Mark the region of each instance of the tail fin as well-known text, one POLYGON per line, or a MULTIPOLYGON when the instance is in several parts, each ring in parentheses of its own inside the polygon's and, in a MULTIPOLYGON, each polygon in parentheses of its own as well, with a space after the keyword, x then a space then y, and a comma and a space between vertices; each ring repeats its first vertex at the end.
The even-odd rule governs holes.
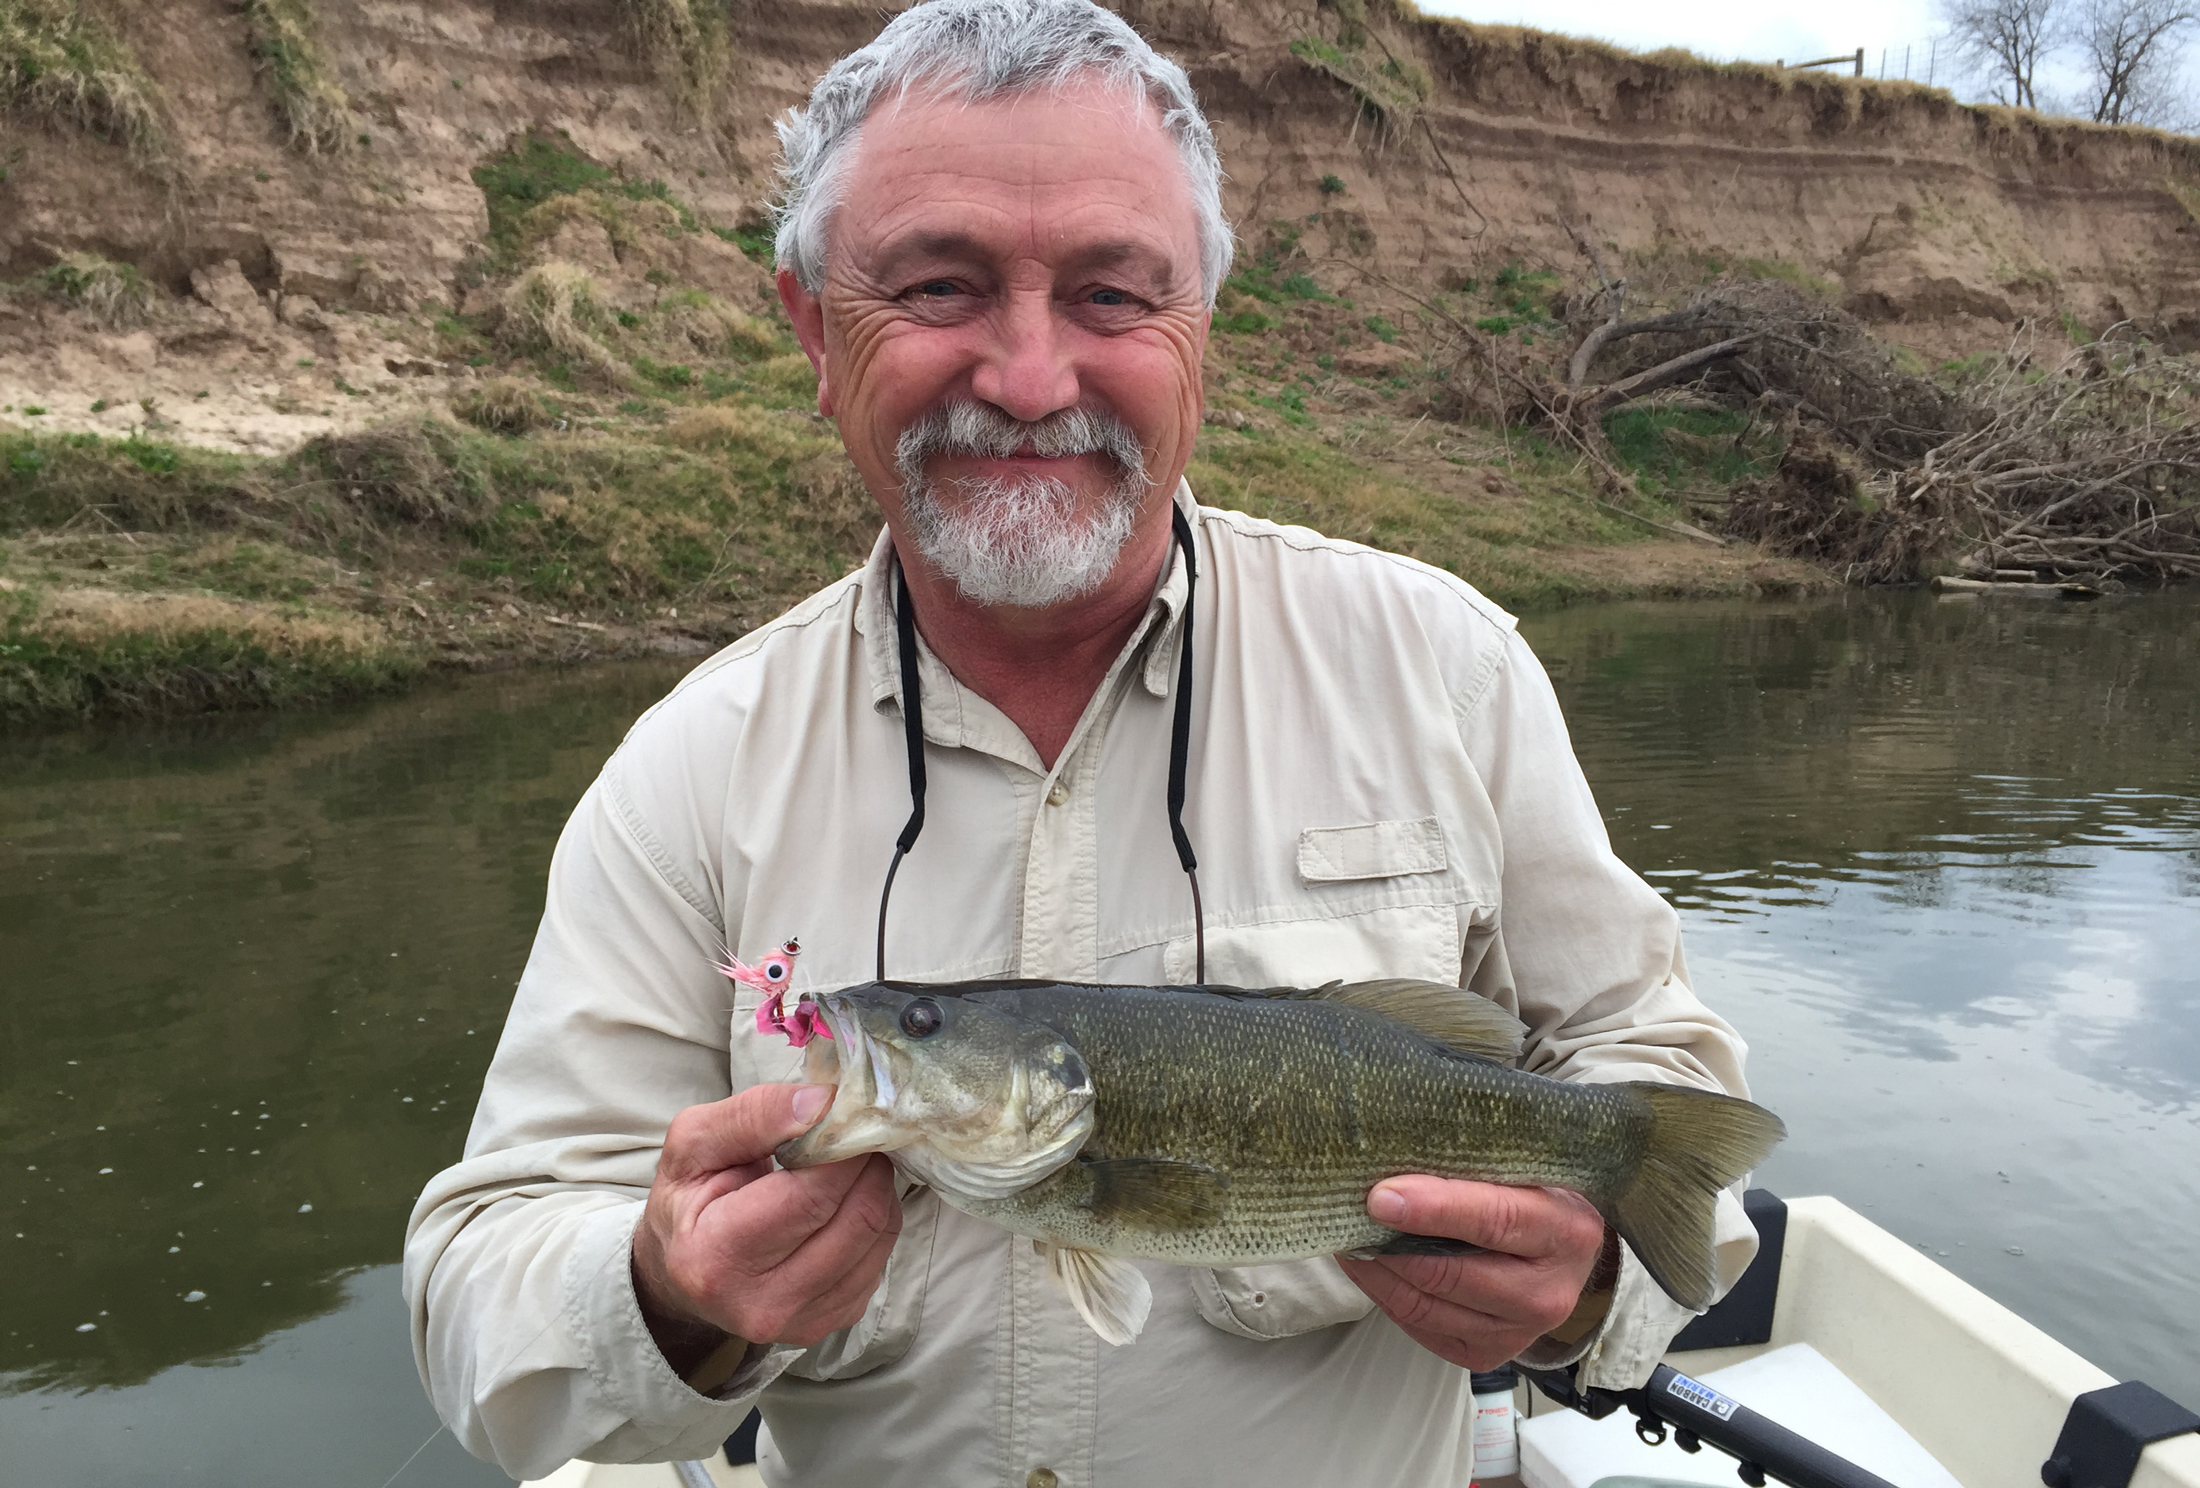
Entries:
POLYGON ((1650 1082, 1630 1082, 1626 1087, 1649 1106, 1652 1120, 1644 1154, 1630 1185, 1613 1205, 1612 1223, 1661 1287, 1679 1303, 1700 1312, 1711 1304, 1718 1282, 1713 1241, 1713 1212, 1718 1192, 1759 1164, 1787 1132, 1776 1115, 1751 1102, 1690 1087, 1650 1082))

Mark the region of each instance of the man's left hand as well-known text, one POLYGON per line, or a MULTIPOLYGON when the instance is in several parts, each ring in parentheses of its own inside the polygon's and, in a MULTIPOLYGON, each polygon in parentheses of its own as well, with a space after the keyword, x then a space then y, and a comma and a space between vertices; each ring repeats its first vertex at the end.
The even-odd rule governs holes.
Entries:
POLYGON ((1416 1342, 1450 1362, 1474 1370, 1488 1370, 1510 1360, 1573 1314, 1605 1245, 1605 1222, 1587 1200, 1567 1190, 1517 1187, 1415 1175, 1386 1180, 1369 1194, 1368 1211, 1378 1222, 1406 1233, 1457 1238, 1481 1247, 1488 1253, 1460 1257, 1388 1256, 1340 1262, 1349 1277, 1416 1342))

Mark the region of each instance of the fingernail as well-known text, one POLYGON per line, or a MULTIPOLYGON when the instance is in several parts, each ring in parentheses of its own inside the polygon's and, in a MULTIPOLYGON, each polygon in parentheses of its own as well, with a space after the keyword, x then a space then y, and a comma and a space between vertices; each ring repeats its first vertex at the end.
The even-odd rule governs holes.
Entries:
POLYGON ((807 1126, 814 1122, 830 1101, 834 1092, 833 1085, 811 1084, 800 1087, 792 1096, 791 1105, 794 1118, 807 1126))
POLYGON ((1366 1205, 1370 1215, 1379 1222, 1389 1224, 1400 1224, 1405 1218, 1409 1207, 1406 1200, 1394 1190, 1379 1186, 1370 1195, 1366 1205))

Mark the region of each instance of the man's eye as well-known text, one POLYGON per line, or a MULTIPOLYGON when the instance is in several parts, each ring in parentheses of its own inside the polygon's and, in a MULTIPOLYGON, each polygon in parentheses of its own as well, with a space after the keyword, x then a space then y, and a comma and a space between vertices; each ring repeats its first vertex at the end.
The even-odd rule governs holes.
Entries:
POLYGON ((942 280, 925 281, 917 286, 914 292, 920 296, 933 297, 941 297, 952 296, 958 292, 957 287, 952 281, 942 280))
POLYGON ((1104 289, 1093 292, 1089 303, 1105 306, 1124 306, 1131 303, 1129 296, 1120 290, 1104 289))

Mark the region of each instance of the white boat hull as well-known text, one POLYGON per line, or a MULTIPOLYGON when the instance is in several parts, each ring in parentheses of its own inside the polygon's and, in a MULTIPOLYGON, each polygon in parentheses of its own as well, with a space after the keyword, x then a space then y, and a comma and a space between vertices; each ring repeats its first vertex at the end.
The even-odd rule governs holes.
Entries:
MULTIPOLYGON (((1815 1196, 1787 1201, 1786 1236, 1770 1338, 1760 1345, 1673 1353, 1666 1362, 1694 1377, 1796 1342, 1810 1343, 1967 1488, 2024 1488, 2041 1483, 2040 1466, 2051 1455, 2071 1403, 2078 1395, 2117 1383, 2111 1375, 1836 1200, 1815 1196)), ((541 1488, 700 1488, 671 1464, 636 1466, 573 1463, 540 1482, 541 1488)), ((2188 1434, 2148 1446, 2130 1488, 2200 1488, 2200 1435, 2188 1434)), ((732 1468, 721 1460, 706 1467, 713 1488, 762 1488, 755 1467, 732 1468)), ((1607 1430, 1630 1433, 1632 1421, 1623 1413, 1599 1424, 1607 1430)), ((1523 1406, 1532 1417, 1560 1409, 1539 1397, 1523 1406)))

